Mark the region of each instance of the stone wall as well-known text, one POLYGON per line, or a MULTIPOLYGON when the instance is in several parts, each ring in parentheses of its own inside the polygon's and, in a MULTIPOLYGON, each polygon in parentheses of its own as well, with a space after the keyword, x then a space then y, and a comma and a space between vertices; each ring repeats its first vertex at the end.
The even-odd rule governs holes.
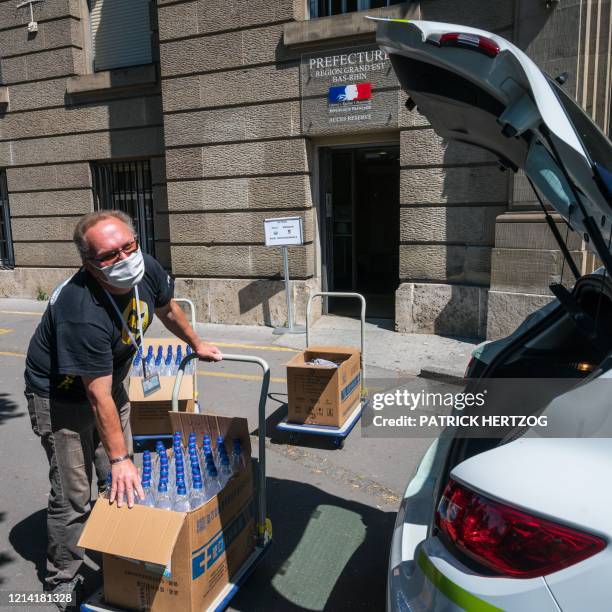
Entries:
MULTIPOLYGON (((298 54, 283 46, 283 25, 305 17, 305 4, 283 0, 228 3, 220 0, 195 0, 178 3, 158 0, 163 106, 166 141, 169 221, 173 271, 181 280, 177 287, 195 296, 199 308, 211 322, 281 324, 285 318, 281 250, 264 247, 263 220, 268 217, 301 215, 303 221, 305 245, 290 249, 290 274, 298 281, 295 288, 303 303, 306 298, 298 288, 310 285, 315 274, 313 205, 310 186, 311 166, 306 139, 301 136, 298 54)), ((297 316, 304 318, 299 306, 297 316)))
POLYGON ((151 159, 156 208, 155 229, 157 254, 162 263, 169 266, 169 258, 165 187, 165 172, 161 96, 154 65, 92 74, 87 7, 86 0, 56 0, 33 5, 39 28, 37 34, 28 34, 29 8, 17 9, 11 0, 0 0, 0 82, 8 91, 9 106, 0 108, 0 168, 6 168, 16 271, 0 271, 0 289, 3 295, 36 296, 37 287, 47 290, 49 284, 40 270, 49 269, 48 279, 55 281, 71 274, 79 259, 71 241, 72 230, 79 216, 93 209, 89 161, 97 160, 151 159))
MULTIPOLYGON (((610 29, 612 17, 612 6, 610 0, 565 0, 548 8, 542 3, 521 0, 517 3, 516 28, 516 42, 544 70, 554 77, 567 71, 568 78, 564 88, 570 96, 574 96, 605 132, 610 132, 610 111, 612 64, 610 29)), ((571 287, 574 281, 553 237, 532 191, 524 177, 519 173, 513 180, 511 209, 497 219, 495 246, 493 254, 487 338, 497 338, 510 334, 528 313, 552 300, 549 284, 559 282, 571 287)), ((563 237, 568 236, 570 251, 582 274, 592 271, 597 264, 579 235, 567 231, 565 224, 558 224, 563 237)))
MULTIPOLYGON (((401 221, 400 238, 400 286, 396 295, 396 329, 401 332, 449 334, 480 338, 485 335, 487 315, 487 289, 490 282, 492 252, 495 242, 495 219, 507 210, 508 194, 508 177, 500 171, 495 157, 470 145, 443 142, 416 109, 411 113, 404 111, 401 116, 401 165, 400 188, 401 221)), ((507 36, 511 36, 513 20, 513 2, 502 0, 484 3, 479 0, 460 2, 453 0, 420 0, 420 19, 454 23, 483 28, 507 36)))

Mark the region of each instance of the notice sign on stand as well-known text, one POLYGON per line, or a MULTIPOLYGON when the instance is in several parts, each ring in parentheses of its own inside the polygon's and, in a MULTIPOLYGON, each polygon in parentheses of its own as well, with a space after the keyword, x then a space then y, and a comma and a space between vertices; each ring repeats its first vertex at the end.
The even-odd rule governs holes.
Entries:
POLYGON ((303 245, 302 217, 297 216, 293 217, 264 219, 265 245, 270 247, 279 246, 286 246, 303 245))
POLYGON ((293 333, 305 333, 305 328, 294 324, 293 307, 291 297, 291 289, 289 273, 288 246, 303 245, 303 239, 302 216, 291 217, 264 219, 265 246, 270 247, 281 247, 282 251, 284 275, 287 313, 287 325, 275 328, 273 334, 293 333))

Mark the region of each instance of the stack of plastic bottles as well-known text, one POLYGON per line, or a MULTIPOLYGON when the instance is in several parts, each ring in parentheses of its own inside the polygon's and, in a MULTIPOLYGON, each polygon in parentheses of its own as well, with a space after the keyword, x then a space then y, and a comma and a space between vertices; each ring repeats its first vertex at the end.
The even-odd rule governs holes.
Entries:
POLYGON ((149 450, 143 453, 142 487, 145 493, 144 499, 138 500, 140 504, 161 509, 185 512, 198 508, 220 492, 232 477, 245 468, 246 464, 239 439, 233 439, 231 455, 227 451, 225 440, 221 435, 217 437, 214 452, 210 436, 205 433, 200 449, 197 445, 197 436, 193 432, 189 434, 187 450, 183 446, 181 432, 174 432, 172 452, 168 453, 161 441, 157 441, 155 457, 153 459, 149 450))
MULTIPOLYGON (((153 346, 149 345, 146 356, 140 347, 132 361, 131 376, 142 376, 143 372, 142 361, 144 360, 147 372, 147 376, 159 375, 160 376, 175 376, 178 372, 179 366, 185 356, 191 354, 192 350, 189 345, 185 345, 185 352, 183 352, 183 345, 176 345, 168 344, 164 354, 164 346, 158 345, 156 353, 153 346)), ((185 366, 185 374, 194 375, 196 370, 197 359, 193 359, 185 366)))

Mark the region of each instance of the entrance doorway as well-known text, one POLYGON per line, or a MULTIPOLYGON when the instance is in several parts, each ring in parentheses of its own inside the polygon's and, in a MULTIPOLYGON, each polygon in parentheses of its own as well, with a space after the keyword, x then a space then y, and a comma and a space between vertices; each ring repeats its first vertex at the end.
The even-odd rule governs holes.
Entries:
MULTIPOLYGON (((353 148, 321 148, 322 190, 321 223, 323 275, 328 291, 356 291, 366 296, 368 317, 394 319, 395 292, 399 282, 399 146, 384 145, 353 148)), ((358 304, 345 300, 330 299, 327 308, 329 313, 353 316, 358 313, 358 304)))

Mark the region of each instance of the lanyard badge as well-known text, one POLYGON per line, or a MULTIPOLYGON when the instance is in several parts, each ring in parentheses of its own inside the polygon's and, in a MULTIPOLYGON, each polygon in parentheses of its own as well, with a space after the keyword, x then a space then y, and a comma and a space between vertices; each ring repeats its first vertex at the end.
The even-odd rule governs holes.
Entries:
MULTIPOLYGON (((143 378, 141 382, 144 398, 158 391, 161 387, 159 375, 147 376, 146 366, 143 354, 141 360, 143 371, 143 378)), ((132 332, 125 321, 115 301, 107 290, 104 290, 112 304, 120 319, 123 327, 130 339, 137 352, 140 350, 140 346, 137 342, 132 332)), ((142 327, 138 287, 134 287, 136 307, 137 319, 137 325, 141 343, 144 338, 142 327)))

